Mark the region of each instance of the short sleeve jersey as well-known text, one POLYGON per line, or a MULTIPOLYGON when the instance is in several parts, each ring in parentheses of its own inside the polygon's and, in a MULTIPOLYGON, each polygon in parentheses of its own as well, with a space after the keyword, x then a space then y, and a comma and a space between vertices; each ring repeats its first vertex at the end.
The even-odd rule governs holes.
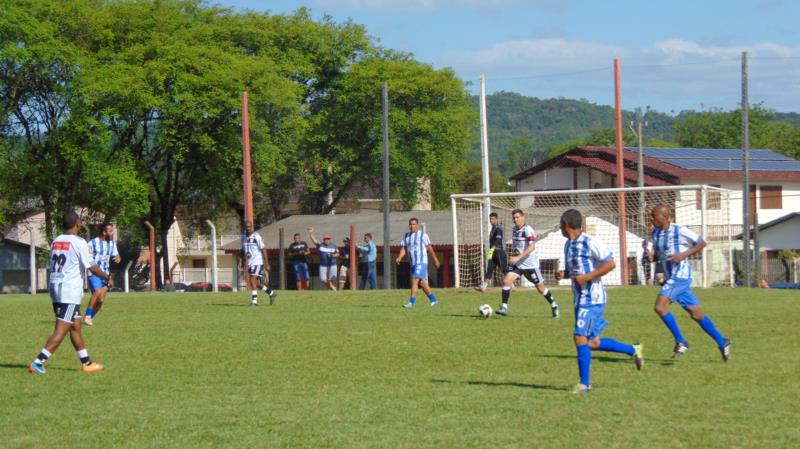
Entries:
POLYGON ((247 256, 247 262, 248 266, 256 266, 264 264, 262 253, 262 251, 265 247, 261 235, 254 231, 253 233, 245 237, 243 245, 243 251, 247 256))
MULTIPOLYGON (((535 243, 535 234, 533 228, 526 224, 519 228, 515 225, 512 232, 512 248, 519 254, 524 253, 527 248, 535 243)), ((515 265, 517 268, 524 269, 539 269, 539 263, 538 256, 534 250, 531 254, 526 257, 519 260, 515 265)))
POLYGON ((320 266, 328 266, 328 267, 336 265, 336 259, 334 256, 338 251, 336 245, 331 243, 326 245, 323 243, 319 243, 315 245, 318 249, 320 254, 320 266))
POLYGON ((307 258, 306 253, 308 246, 304 240, 300 242, 294 242, 289 246, 288 250, 292 263, 307 263, 307 258))
MULTIPOLYGON (((664 257, 668 258, 672 256, 683 252, 702 241, 701 237, 686 227, 678 224, 672 224, 666 229, 654 228, 651 234, 655 250, 659 257, 664 257)), ((666 269, 672 278, 683 279, 691 279, 691 265, 687 258, 677 263, 667 261, 666 265, 666 269)))
POLYGON ((49 279, 50 289, 58 289, 70 291, 78 294, 64 294, 58 295, 64 298, 63 302, 75 304, 80 304, 83 290, 83 273, 94 264, 91 259, 86 241, 80 237, 70 234, 62 234, 55 239, 50 246, 49 261, 49 279))
POLYGON ((349 245, 347 246, 343 246, 339 248, 339 257, 338 257, 340 265, 349 266, 350 256, 350 247, 349 245))
MULTIPOLYGON (((567 240, 564 247, 565 267, 566 275, 572 278, 578 275, 588 274, 601 265, 612 259, 613 253, 590 235, 582 233, 576 240, 567 240)), ((580 306, 604 304, 607 302, 607 294, 601 278, 597 278, 582 286, 578 284, 573 280, 572 285, 575 305, 580 306)))
POLYGON ((428 234, 419 229, 418 231, 414 232, 409 231, 404 234, 400 244, 401 247, 405 248, 409 256, 412 266, 422 264, 428 264, 428 254, 427 249, 431 244, 428 234))
POLYGON ((93 261, 104 273, 109 274, 110 270, 110 260, 119 256, 116 244, 114 240, 107 241, 98 237, 94 237, 88 244, 93 261))

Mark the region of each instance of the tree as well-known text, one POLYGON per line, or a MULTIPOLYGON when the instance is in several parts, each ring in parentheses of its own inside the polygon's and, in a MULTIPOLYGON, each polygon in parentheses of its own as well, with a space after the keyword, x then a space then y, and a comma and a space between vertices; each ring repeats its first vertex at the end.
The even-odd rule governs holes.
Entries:
POLYGON ((431 182, 432 202, 436 208, 446 205, 453 186, 451 168, 464 158, 469 145, 470 125, 477 117, 469 104, 469 97, 462 83, 450 69, 435 70, 431 66, 414 61, 409 55, 387 52, 380 55, 366 58, 353 65, 329 96, 322 102, 318 118, 312 122, 311 138, 304 144, 303 153, 307 165, 305 183, 304 202, 310 210, 324 213, 330 211, 354 183, 379 185, 381 179, 382 137, 382 82, 388 81, 390 109, 390 166, 394 194, 409 207, 417 202, 420 182, 425 179, 431 182), (324 199, 330 195, 333 201, 328 205, 324 199))

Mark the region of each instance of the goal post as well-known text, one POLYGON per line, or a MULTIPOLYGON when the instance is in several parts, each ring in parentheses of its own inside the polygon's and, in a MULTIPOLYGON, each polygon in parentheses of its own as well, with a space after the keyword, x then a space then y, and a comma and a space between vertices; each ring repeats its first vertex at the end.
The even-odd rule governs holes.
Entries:
MULTIPOLYGON (((536 248, 545 285, 556 285, 555 272, 563 267, 563 248, 566 240, 560 233, 560 216, 565 210, 573 208, 579 210, 585 218, 584 230, 598 239, 614 253, 618 266, 604 277, 605 285, 623 285, 626 278, 629 284, 645 285, 652 282, 654 267, 644 258, 645 250, 652 246, 650 239, 649 213, 655 204, 664 204, 672 210, 675 223, 685 225, 698 234, 708 243, 705 249, 689 259, 693 269, 693 286, 730 286, 734 283, 730 190, 704 185, 681 185, 676 186, 491 193, 459 194, 451 195, 454 241, 455 287, 475 287, 482 282, 486 265, 486 245, 489 228, 485 212, 489 208, 498 215, 498 222, 504 227, 504 239, 508 248, 513 226, 511 211, 521 209, 525 213, 526 223, 532 226, 536 235, 536 248), (626 248, 627 276, 623 276, 620 269, 620 248, 626 248), (624 221, 620 219, 620 209, 625 211, 624 221), (625 208, 619 207, 623 197, 625 208), (625 228, 619 229, 622 221, 625 228)), ((498 286, 503 274, 496 271, 493 275, 494 284, 498 286)), ((561 280, 560 285, 569 285, 569 281, 561 280)))

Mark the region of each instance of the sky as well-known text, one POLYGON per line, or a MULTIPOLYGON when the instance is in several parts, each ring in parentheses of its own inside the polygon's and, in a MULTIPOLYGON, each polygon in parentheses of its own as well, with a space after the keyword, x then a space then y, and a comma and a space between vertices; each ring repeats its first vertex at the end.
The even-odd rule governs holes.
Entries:
POLYGON ((209 3, 277 14, 290 13, 300 7, 307 7, 315 18, 328 14, 337 22, 351 21, 362 26, 385 48, 412 53, 417 60, 439 68, 451 67, 473 93, 478 93, 480 74, 486 75, 486 92, 507 91, 533 97, 583 99, 602 105, 614 105, 613 60, 620 59, 623 109, 648 108, 667 113, 677 113, 683 110, 738 109, 742 96, 742 51, 748 54, 749 103, 782 112, 800 112, 800 2, 785 0, 653 0, 648 2, 615 0, 299 0, 216 0, 209 3))

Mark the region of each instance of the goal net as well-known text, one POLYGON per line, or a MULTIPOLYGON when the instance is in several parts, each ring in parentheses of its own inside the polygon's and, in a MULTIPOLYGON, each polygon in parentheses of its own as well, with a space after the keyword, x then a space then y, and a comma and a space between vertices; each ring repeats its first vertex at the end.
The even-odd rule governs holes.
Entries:
MULTIPOLYGON (((566 239, 561 234, 559 226, 561 213, 570 208, 578 209, 585 218, 585 231, 599 240, 614 253, 617 267, 603 278, 606 285, 644 285, 653 283, 654 266, 645 258, 646 248, 651 251, 649 213, 654 205, 663 204, 672 209, 675 222, 686 226, 701 236, 708 244, 704 250, 691 258, 694 286, 731 286, 734 280, 730 196, 729 190, 702 185, 682 186, 500 193, 482 194, 459 194, 451 196, 454 229, 455 287, 475 287, 483 281, 490 228, 488 217, 490 212, 498 213, 498 223, 503 226, 505 244, 509 255, 513 224, 511 212, 519 208, 525 213, 526 223, 533 227, 536 235, 536 249, 545 285, 556 285, 555 272, 564 267, 563 250, 566 239), (626 254, 624 276, 620 254, 626 254)), ((493 286, 502 285, 502 274, 498 268, 491 274, 493 286)), ((526 280, 521 279, 521 286, 529 286, 526 280)), ((569 285, 569 280, 562 280, 560 285, 569 285)))

